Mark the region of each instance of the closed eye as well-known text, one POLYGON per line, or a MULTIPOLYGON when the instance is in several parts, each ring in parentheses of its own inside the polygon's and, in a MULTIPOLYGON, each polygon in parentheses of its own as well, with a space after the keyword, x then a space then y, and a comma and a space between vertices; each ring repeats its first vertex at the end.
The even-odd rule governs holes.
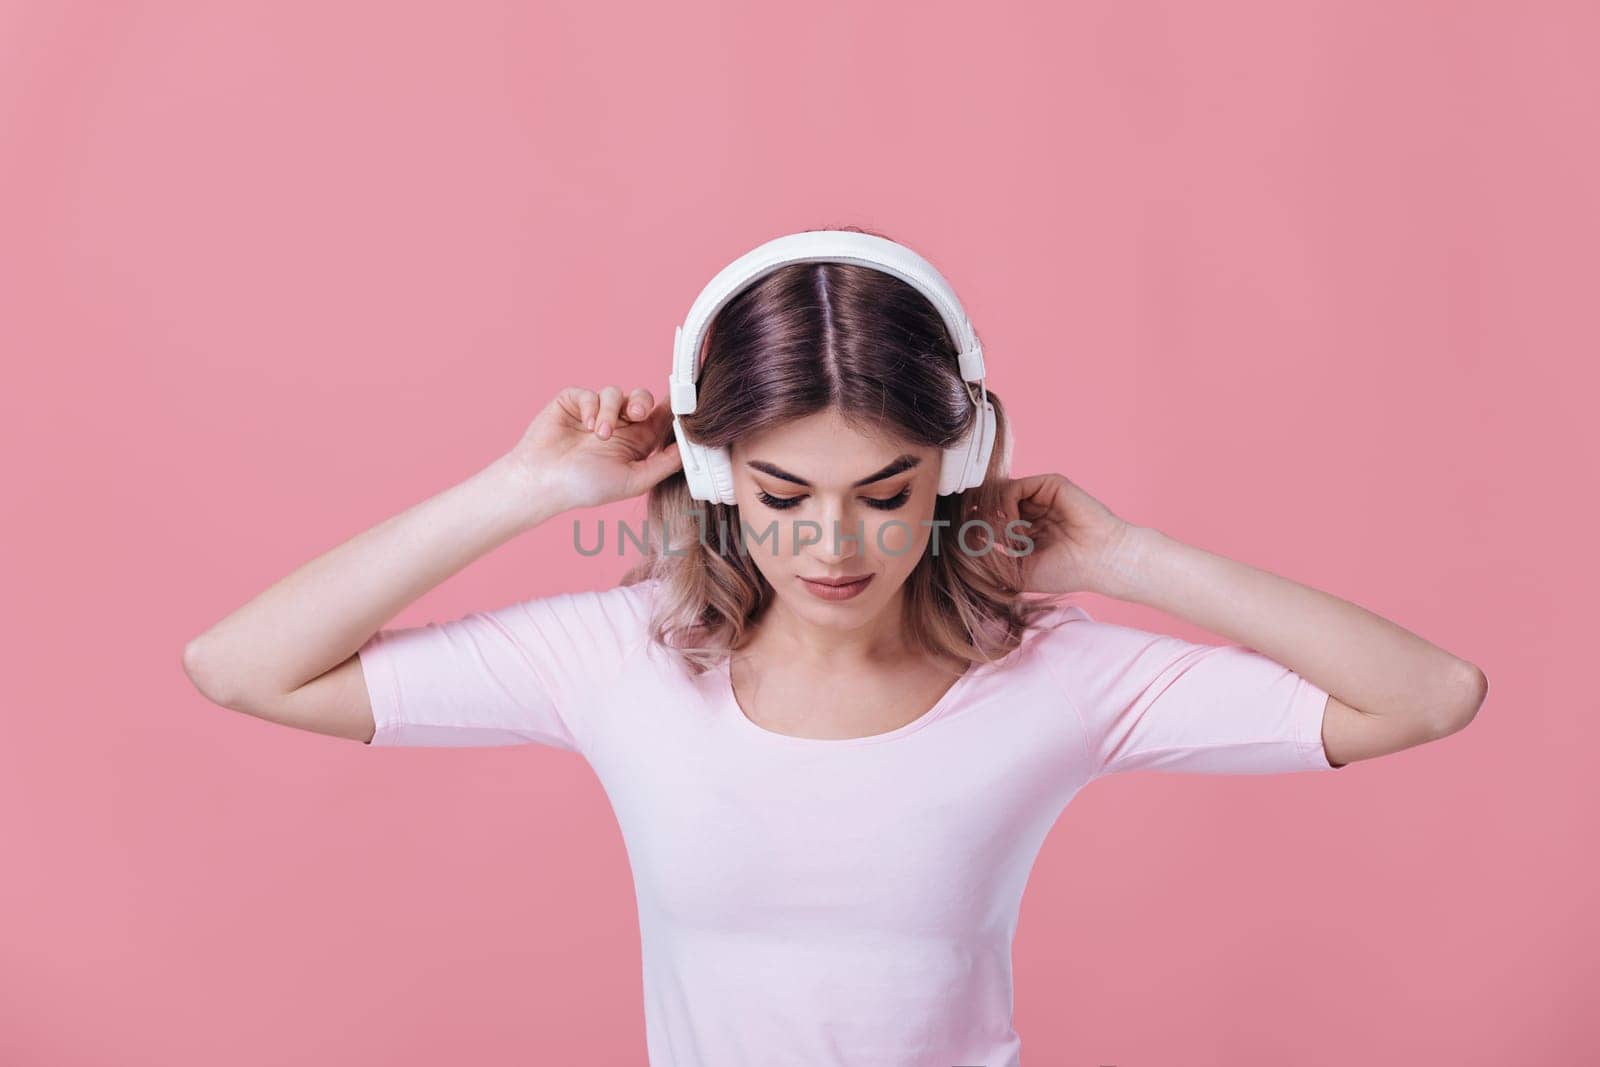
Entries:
MULTIPOLYGON (((862 497, 863 501, 869 506, 881 510, 893 510, 902 507, 908 500, 911 493, 911 486, 907 486, 891 498, 878 498, 862 497)), ((757 497, 761 503, 776 510, 786 510, 796 506, 805 499, 805 494, 789 497, 776 497, 758 488, 757 497)))

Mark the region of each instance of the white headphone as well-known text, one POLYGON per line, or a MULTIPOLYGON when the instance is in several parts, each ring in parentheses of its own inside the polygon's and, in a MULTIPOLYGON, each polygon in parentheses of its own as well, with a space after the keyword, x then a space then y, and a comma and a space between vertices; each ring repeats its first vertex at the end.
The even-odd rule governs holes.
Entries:
POLYGON ((694 499, 730 505, 736 503, 730 449, 702 446, 689 439, 678 416, 696 411, 700 351, 711 322, 718 311, 748 285, 785 265, 803 262, 836 262, 867 266, 891 274, 919 290, 938 311, 959 354, 960 375, 966 383, 979 383, 979 395, 971 397, 978 411, 972 428, 959 442, 943 450, 938 495, 948 495, 982 484, 997 436, 994 407, 987 397, 982 349, 963 308, 950 285, 928 261, 901 244, 875 235, 841 230, 803 231, 775 238, 750 251, 719 271, 694 301, 683 324, 676 327, 670 393, 674 429, 690 493, 694 499))

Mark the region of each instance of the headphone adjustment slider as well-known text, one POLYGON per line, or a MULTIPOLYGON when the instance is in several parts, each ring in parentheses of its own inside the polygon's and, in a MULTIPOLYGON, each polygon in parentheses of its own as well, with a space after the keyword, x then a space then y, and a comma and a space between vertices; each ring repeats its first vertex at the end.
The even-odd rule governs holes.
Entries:
POLYGON ((974 342, 973 346, 959 355, 960 372, 963 379, 969 381, 976 381, 985 378, 985 366, 981 344, 974 342))

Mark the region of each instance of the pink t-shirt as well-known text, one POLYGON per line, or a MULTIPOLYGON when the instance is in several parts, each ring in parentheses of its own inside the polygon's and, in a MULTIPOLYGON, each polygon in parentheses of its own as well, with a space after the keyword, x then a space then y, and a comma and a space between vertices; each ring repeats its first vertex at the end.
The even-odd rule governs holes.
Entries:
POLYGON ((631 866, 641 932, 647 1046, 651 1067, 1018 1066, 1020 1039, 1012 1027, 1011 948, 1025 882, 1046 834, 1073 796, 1094 777, 1141 769, 1209 773, 1264 773, 1331 769, 1319 737, 1327 693, 1268 657, 1237 645, 1211 646, 1095 620, 1078 606, 1057 606, 1025 643, 999 663, 971 667, 926 715, 889 732, 852 739, 804 739, 772 732, 747 719, 734 698, 726 665, 695 678, 647 637, 654 582, 536 598, 442 623, 378 632, 359 650, 376 722, 375 745, 473 746, 535 743, 580 753, 596 773, 617 817, 631 866))

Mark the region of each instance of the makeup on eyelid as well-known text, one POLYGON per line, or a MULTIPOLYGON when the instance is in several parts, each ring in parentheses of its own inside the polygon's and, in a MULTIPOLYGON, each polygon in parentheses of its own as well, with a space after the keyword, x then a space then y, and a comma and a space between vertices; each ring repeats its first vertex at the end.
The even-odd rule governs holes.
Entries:
MULTIPOLYGON (((902 506, 909 500, 911 489, 909 485, 893 496, 888 498, 863 498, 863 502, 869 506, 880 510, 893 510, 902 506)), ((776 510, 787 510, 798 505, 805 497, 778 497, 758 488, 756 497, 765 505, 776 510)))

